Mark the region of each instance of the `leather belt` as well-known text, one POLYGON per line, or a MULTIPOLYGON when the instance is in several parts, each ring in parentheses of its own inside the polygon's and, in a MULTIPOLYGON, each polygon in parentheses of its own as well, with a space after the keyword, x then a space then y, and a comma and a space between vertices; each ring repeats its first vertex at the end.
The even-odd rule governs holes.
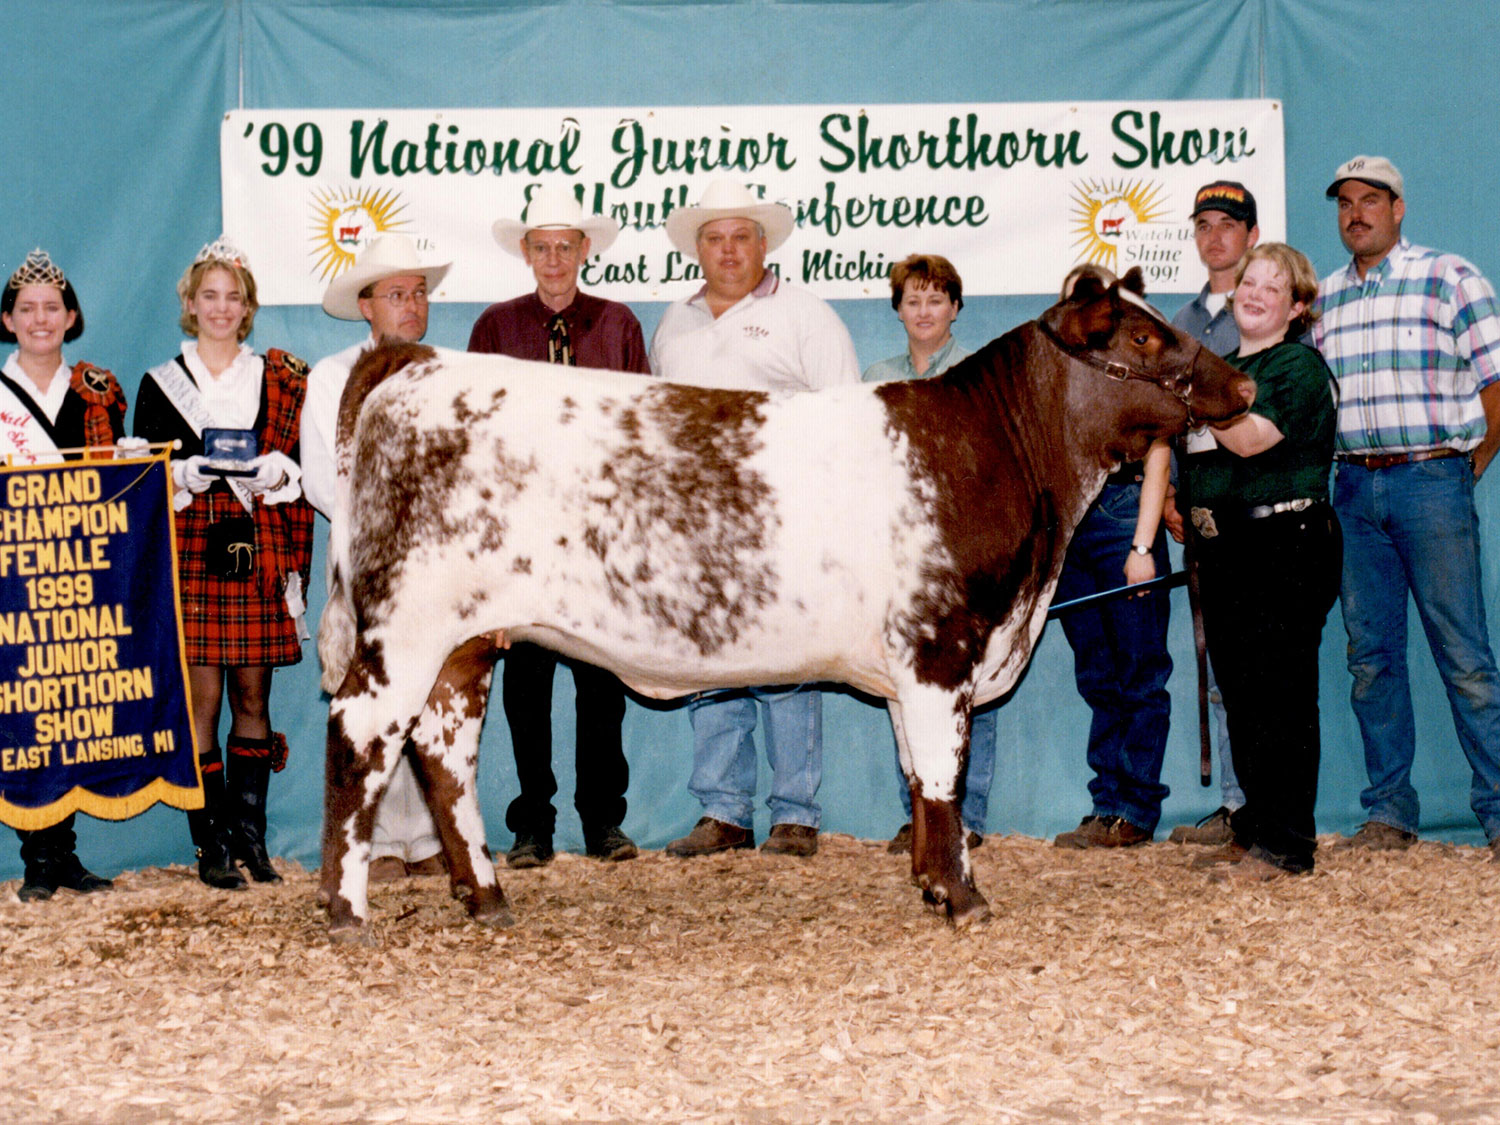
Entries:
MULTIPOLYGON (((1306 511, 1323 502, 1310 498, 1297 498, 1276 503, 1226 511, 1221 509, 1217 513, 1218 519, 1228 521, 1260 519, 1283 513, 1306 511)), ((1202 538, 1209 539, 1217 537, 1224 530, 1217 524, 1215 510, 1203 507, 1192 507, 1189 514, 1191 523, 1202 538)))
POLYGON ((1255 519, 1265 518, 1277 514, 1288 512, 1298 512, 1310 509, 1317 501, 1310 498, 1299 498, 1267 505, 1261 505, 1250 507, 1242 513, 1244 518, 1255 519))
POLYGON ((1434 449, 1380 454, 1337 453, 1335 460, 1360 466, 1368 470, 1377 470, 1407 464, 1431 460, 1468 456, 1466 452, 1447 447, 1434 449))

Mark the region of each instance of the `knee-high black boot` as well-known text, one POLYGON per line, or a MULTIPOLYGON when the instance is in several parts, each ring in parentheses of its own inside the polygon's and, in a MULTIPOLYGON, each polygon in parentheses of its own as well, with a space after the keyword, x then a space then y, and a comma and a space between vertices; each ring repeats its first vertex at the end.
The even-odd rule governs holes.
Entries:
POLYGON ((273 754, 280 750, 278 760, 285 760, 284 735, 273 733, 269 739, 250 739, 231 737, 227 747, 226 778, 230 816, 229 842, 232 855, 258 883, 280 883, 282 879, 272 866, 265 843, 267 796, 269 777, 273 769, 273 754))
POLYGON ((223 768, 217 748, 199 755, 205 802, 204 807, 187 813, 191 837, 197 851, 199 879, 207 885, 220 889, 242 889, 247 885, 230 855, 226 842, 227 833, 223 768))

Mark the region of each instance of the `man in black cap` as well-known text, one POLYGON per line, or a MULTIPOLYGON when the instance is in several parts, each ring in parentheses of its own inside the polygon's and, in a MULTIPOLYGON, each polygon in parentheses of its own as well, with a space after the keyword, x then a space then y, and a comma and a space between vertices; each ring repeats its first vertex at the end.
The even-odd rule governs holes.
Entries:
POLYGON ((1259 241, 1255 196, 1241 184, 1231 181, 1216 181, 1198 189, 1190 218, 1194 226, 1194 238, 1200 258, 1209 272, 1209 280, 1198 296, 1181 310, 1173 320, 1174 326, 1189 332, 1221 357, 1238 347, 1238 330, 1226 304, 1234 286, 1237 267, 1246 252, 1259 241))

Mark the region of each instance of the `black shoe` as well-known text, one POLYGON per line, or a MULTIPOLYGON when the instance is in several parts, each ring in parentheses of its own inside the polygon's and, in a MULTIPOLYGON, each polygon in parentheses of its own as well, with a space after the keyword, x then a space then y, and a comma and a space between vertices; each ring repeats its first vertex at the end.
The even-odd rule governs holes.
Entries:
POLYGON ((585 833, 586 854, 591 857, 610 862, 619 862, 635 858, 639 855, 637 846, 619 826, 609 826, 597 832, 585 833))
POLYGON ((73 853, 61 858, 53 868, 53 877, 58 887, 82 893, 87 893, 112 888, 113 884, 112 880, 98 876, 86 869, 73 853))
POLYGON ((55 873, 50 865, 27 865, 23 882, 17 893, 20 901, 25 902, 45 901, 53 896, 59 885, 55 877, 55 873))
POLYGON ((540 867, 549 864, 554 858, 554 852, 550 838, 542 838, 527 832, 519 832, 506 856, 508 867, 521 869, 540 867))

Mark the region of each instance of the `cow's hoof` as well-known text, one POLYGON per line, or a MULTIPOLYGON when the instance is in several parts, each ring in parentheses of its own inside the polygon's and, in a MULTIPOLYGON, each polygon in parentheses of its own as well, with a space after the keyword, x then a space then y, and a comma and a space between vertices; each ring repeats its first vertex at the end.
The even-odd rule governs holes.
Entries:
POLYGON ((509 909, 502 903, 498 907, 474 912, 471 916, 473 921, 488 928, 499 929, 508 928, 516 924, 516 919, 509 909))
POLYGON ((988 922, 993 916, 986 898, 976 890, 971 892, 966 903, 949 902, 949 919, 956 928, 964 928, 988 922))
POLYGON ((498 887, 473 888, 472 892, 465 900, 465 905, 474 921, 482 925, 493 928, 504 928, 515 924, 515 919, 508 907, 505 897, 498 887))
POLYGON ((363 947, 374 947, 376 943, 374 936, 368 927, 358 922, 350 924, 330 927, 329 932, 330 943, 337 945, 363 947))

